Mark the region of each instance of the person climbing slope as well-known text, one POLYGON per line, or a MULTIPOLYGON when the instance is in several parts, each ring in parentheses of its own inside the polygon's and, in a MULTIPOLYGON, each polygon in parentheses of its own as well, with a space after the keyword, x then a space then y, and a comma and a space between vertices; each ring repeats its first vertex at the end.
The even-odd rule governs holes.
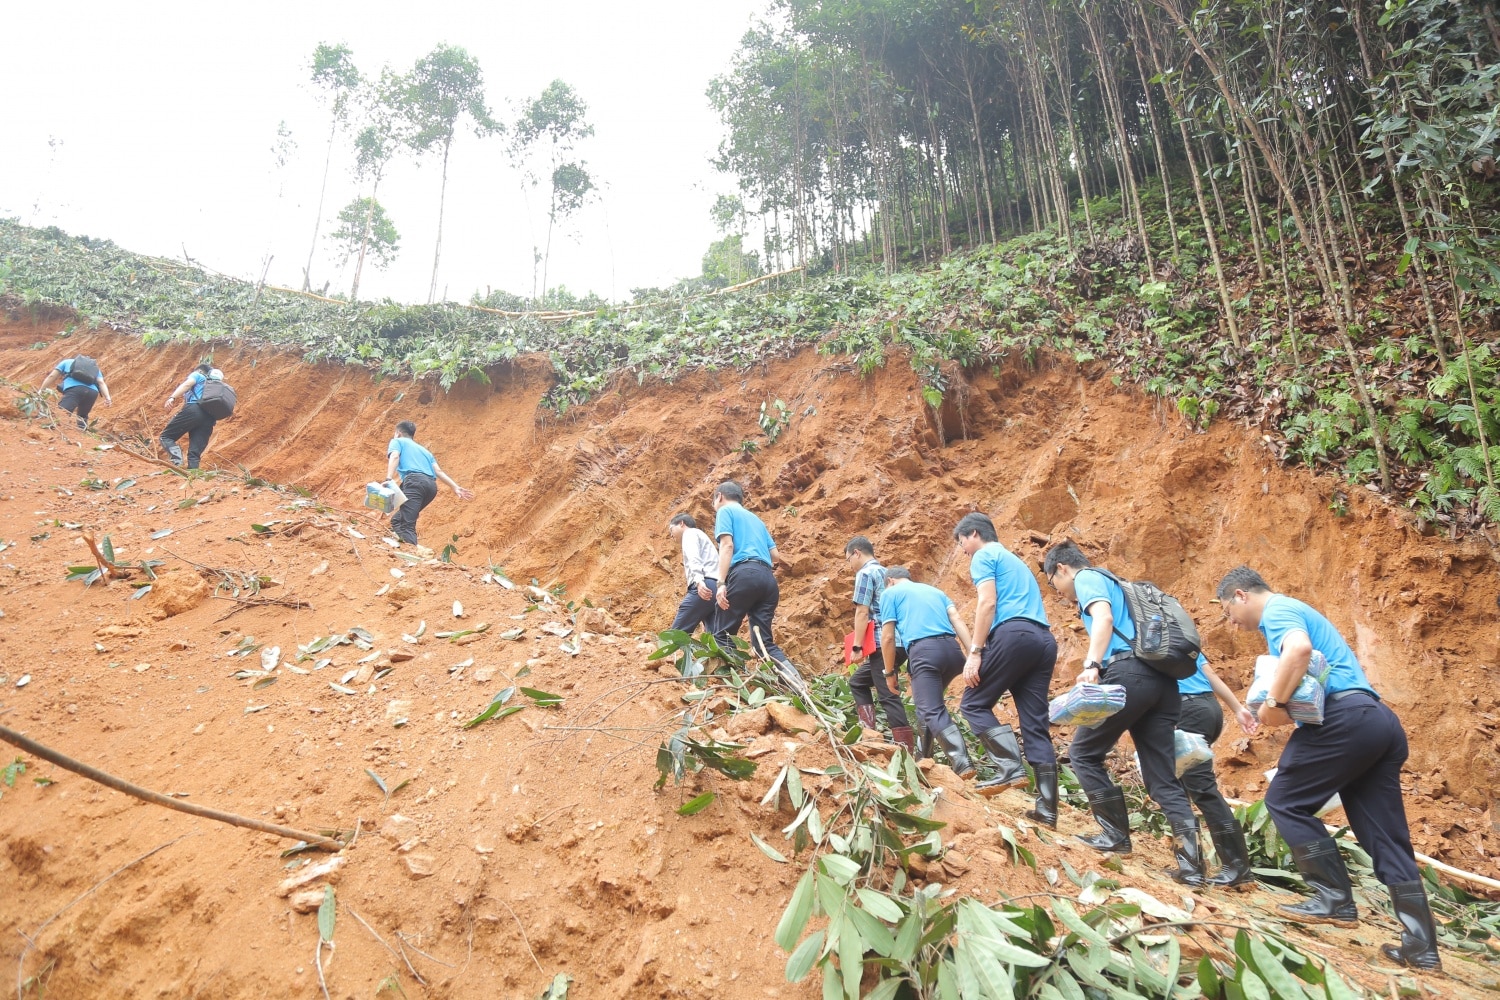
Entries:
POLYGON ((1440 969, 1435 925, 1413 851, 1402 795, 1401 772, 1408 755, 1408 739, 1399 719, 1375 692, 1348 643, 1326 617, 1302 601, 1272 591, 1260 574, 1245 565, 1229 571, 1216 588, 1216 596, 1235 627, 1263 634, 1270 654, 1279 658, 1259 722, 1273 729, 1293 724, 1285 708, 1305 675, 1315 649, 1330 665, 1321 682, 1326 696, 1322 724, 1299 724, 1286 743, 1264 800, 1278 833, 1291 848, 1295 865, 1314 895, 1300 904, 1283 904, 1278 908, 1294 920, 1354 927, 1358 919, 1351 879, 1337 846, 1315 813, 1337 793, 1357 842, 1370 855, 1376 877, 1387 886, 1401 932, 1399 945, 1383 944, 1380 951, 1388 961, 1423 969, 1440 969))
POLYGON ((893 682, 896 674, 895 650, 897 633, 905 643, 913 702, 916 709, 920 743, 928 746, 933 739, 946 751, 950 767, 961 779, 973 775, 977 770, 968 754, 960 729, 946 709, 943 695, 949 683, 963 672, 965 652, 971 645, 970 636, 951 599, 939 588, 912 581, 908 568, 899 566, 885 569, 886 586, 881 599, 882 636, 881 647, 887 680, 893 682))
POLYGON ((93 358, 83 355, 78 355, 61 361, 47 374, 40 388, 44 390, 52 387, 61 380, 59 407, 75 415, 79 429, 86 429, 91 411, 97 400, 102 397, 106 406, 113 407, 112 398, 104 376, 93 358))
MULTIPOLYGON (((1243 830, 1219 788, 1213 760, 1197 763, 1181 775, 1180 782, 1204 818, 1219 859, 1220 871, 1204 881, 1207 885, 1225 887, 1252 885, 1255 879, 1243 830)), ((1219 702, 1228 708, 1246 735, 1255 733, 1260 723, 1242 704, 1200 653, 1195 674, 1178 682, 1180 706, 1177 730, 1202 736, 1211 747, 1223 732, 1224 714, 1219 702)))
POLYGON ((785 563, 762 520, 743 506, 744 490, 737 482, 729 481, 717 487, 712 498, 716 511, 714 534, 719 544, 717 603, 720 610, 712 626, 717 637, 722 643, 738 631, 748 615, 751 632, 751 645, 754 652, 767 658, 790 676, 796 676, 796 669, 775 642, 772 630, 780 595, 778 582, 772 570, 772 561, 785 563))
POLYGON ((199 469, 201 457, 211 437, 218 418, 205 410, 202 404, 205 388, 210 381, 223 382, 223 374, 208 362, 203 362, 178 385, 164 403, 164 409, 170 410, 181 396, 183 400, 182 408, 171 419, 160 436, 159 443, 175 464, 184 465, 184 456, 177 442, 185 435, 189 438, 185 465, 189 469, 199 469))
POLYGON ((403 542, 414 545, 418 544, 415 528, 418 516, 436 497, 438 479, 448 485, 461 500, 471 500, 475 493, 460 486, 441 469, 431 451, 414 440, 417 428, 413 421, 403 420, 395 425, 395 435, 388 445, 387 479, 400 486, 406 497, 405 502, 392 514, 390 523, 393 533, 403 542))
POLYGON ((712 539, 696 525, 695 518, 684 512, 671 516, 668 525, 669 535, 681 545, 684 572, 687 583, 686 593, 677 610, 671 629, 685 631, 691 634, 701 625, 711 628, 713 619, 717 612, 713 597, 718 585, 717 573, 718 550, 712 539))
MULTIPOLYGON (((879 733, 875 705, 877 698, 884 711, 893 742, 903 746, 910 752, 916 752, 913 732, 901 699, 885 676, 881 648, 880 599, 885 587, 885 569, 876 558, 872 543, 863 535, 850 539, 845 548, 846 562, 852 563, 855 573, 853 597, 854 610, 852 651, 857 665, 850 674, 849 685, 861 727, 870 733, 879 733), (873 623, 876 627, 873 641, 867 649, 864 641, 873 623)), ((904 651, 897 649, 897 669, 905 659, 904 651)))

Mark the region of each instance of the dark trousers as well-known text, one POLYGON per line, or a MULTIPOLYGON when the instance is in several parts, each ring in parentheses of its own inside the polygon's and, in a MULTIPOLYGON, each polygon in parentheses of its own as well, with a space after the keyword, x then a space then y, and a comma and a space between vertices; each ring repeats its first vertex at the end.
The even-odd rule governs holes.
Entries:
POLYGON ((437 484, 435 478, 419 471, 402 474, 400 486, 407 499, 390 518, 391 531, 402 541, 410 544, 418 543, 415 528, 417 519, 424 508, 434 500, 437 494, 437 484))
MULTIPOLYGON (((705 600, 700 597, 696 586, 689 585, 684 598, 680 603, 670 629, 685 631, 691 635, 699 625, 711 622, 716 610, 714 599, 705 600)), ((717 591, 718 581, 714 579, 705 579, 705 584, 711 593, 717 591)))
POLYGON ((944 693, 953 679, 963 672, 965 655, 954 635, 950 634, 924 638, 908 644, 907 648, 912 697, 919 725, 927 732, 938 733, 955 724, 944 704, 944 693))
POLYGON ((79 429, 85 429, 92 409, 100 395, 97 388, 79 385, 63 391, 58 404, 60 409, 74 413, 79 429))
POLYGON ((203 452, 206 448, 216 423, 215 418, 204 414, 197 402, 187 403, 173 416, 160 436, 160 445, 175 461, 180 462, 182 457, 177 442, 184 435, 188 435, 188 449, 186 463, 187 469, 197 469, 203 452))
POLYGON ((1014 699, 1023 739, 1023 752, 1032 765, 1056 763, 1056 754, 1051 742, 1048 712, 1048 698, 1057 655, 1057 645, 1049 629, 1025 619, 1011 619, 994 626, 986 642, 977 687, 965 688, 959 708, 973 732, 981 733, 1000 725, 993 708, 1008 690, 1014 699))
POLYGON ((1265 803, 1280 836, 1295 848, 1328 835, 1315 813, 1335 793, 1339 794, 1349 825, 1361 847, 1371 855, 1376 876, 1386 885, 1419 880, 1400 785, 1400 771, 1408 755, 1408 739, 1397 716, 1380 701, 1362 692, 1327 700, 1323 725, 1300 725, 1289 739, 1278 764, 1278 772, 1265 794, 1265 803))
MULTIPOLYGON (((884 712, 888 728, 910 726, 901 697, 891 689, 884 674, 884 663, 882 653, 877 649, 851 674, 849 684, 855 705, 873 705, 878 700, 884 712)), ((903 648, 897 646, 896 653, 897 670, 906 660, 906 654, 903 648)))
POLYGON ((711 627, 716 637, 722 640, 738 632, 747 616, 751 630, 750 640, 752 648, 757 654, 763 652, 772 659, 782 663, 788 663, 786 655, 774 642, 772 624, 779 602, 779 586, 770 566, 755 560, 747 560, 731 567, 724 585, 730 606, 728 610, 718 610, 711 627))
POLYGON ((1103 762, 1122 734, 1128 731, 1136 747, 1147 791, 1165 813, 1174 828, 1196 826, 1185 790, 1175 775, 1175 743, 1173 733, 1180 713, 1177 683, 1134 657, 1125 657, 1106 666, 1101 683, 1123 685, 1127 694, 1124 708, 1095 727, 1078 727, 1068 753, 1076 776, 1091 800, 1115 787, 1103 762))
MULTIPOLYGON (((1191 768, 1182 774, 1180 781, 1189 796, 1211 827, 1231 826, 1236 822, 1233 813, 1218 787, 1213 761, 1206 761, 1191 768)), ((1176 728, 1184 732, 1199 734, 1212 746, 1222 733, 1225 717, 1218 700, 1211 692, 1180 696, 1180 713, 1176 728)))

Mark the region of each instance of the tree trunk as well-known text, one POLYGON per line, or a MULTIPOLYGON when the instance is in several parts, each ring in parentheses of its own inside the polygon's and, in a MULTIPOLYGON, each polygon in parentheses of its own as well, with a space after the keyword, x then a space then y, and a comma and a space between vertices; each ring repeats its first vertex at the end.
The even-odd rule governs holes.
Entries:
POLYGON ((446 173, 452 138, 450 134, 448 141, 444 143, 441 177, 439 214, 433 267, 427 303, 431 305, 435 298, 442 240, 445 204, 446 182, 446 173))
POLYGON ((358 291, 372 227, 373 213, 376 202, 376 196, 378 189, 379 177, 377 174, 367 207, 360 249, 350 295, 352 301, 358 301, 358 291))
POLYGON ((331 159, 337 132, 338 122, 336 118, 331 128, 325 160, 325 167, 318 206, 315 221, 315 225, 307 263, 304 269, 303 291, 311 291, 310 282, 310 270, 316 247, 317 240, 319 233, 329 171, 331 164, 331 159))

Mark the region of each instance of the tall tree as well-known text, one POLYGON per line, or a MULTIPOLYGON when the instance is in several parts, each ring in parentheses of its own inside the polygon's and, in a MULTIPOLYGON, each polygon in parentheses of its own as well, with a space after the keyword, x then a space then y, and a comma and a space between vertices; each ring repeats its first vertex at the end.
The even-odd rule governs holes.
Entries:
POLYGON ((312 239, 302 285, 304 292, 311 289, 310 270, 317 243, 332 156, 338 131, 348 123, 352 102, 364 82, 353 61, 350 49, 345 45, 320 44, 313 54, 311 79, 321 100, 328 104, 331 121, 323 177, 312 239))
POLYGON ((409 145, 409 121, 403 113, 407 85, 404 77, 386 68, 378 80, 362 89, 363 124, 355 140, 356 161, 355 172, 357 179, 371 181, 370 195, 362 200, 366 208, 366 219, 350 295, 356 301, 367 248, 372 238, 379 186, 391 161, 404 145, 409 145))
POLYGON ((432 303, 436 295, 442 241, 448 161, 460 120, 467 115, 476 136, 482 137, 504 131, 504 125, 492 118, 485 102, 482 71, 477 61, 462 47, 440 44, 419 60, 407 78, 402 107, 414 128, 407 142, 418 155, 436 150, 441 152, 441 182, 437 233, 428 301, 432 303))
POLYGON ((570 215, 584 203, 595 186, 586 164, 573 158, 577 143, 593 135, 593 126, 586 121, 587 106, 567 83, 557 78, 537 97, 527 102, 512 129, 511 154, 533 188, 539 186, 543 168, 550 183, 548 225, 545 248, 538 258, 542 267, 541 296, 545 296, 552 235, 557 221, 570 215))

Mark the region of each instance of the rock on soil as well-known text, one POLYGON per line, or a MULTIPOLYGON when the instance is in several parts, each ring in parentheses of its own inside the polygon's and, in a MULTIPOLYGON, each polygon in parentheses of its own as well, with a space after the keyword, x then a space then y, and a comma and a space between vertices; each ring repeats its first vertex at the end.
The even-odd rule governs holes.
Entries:
POLYGON ((163 574, 152 582, 149 596, 156 618, 168 618, 192 610, 209 598, 210 590, 206 582, 194 571, 180 571, 163 574))

